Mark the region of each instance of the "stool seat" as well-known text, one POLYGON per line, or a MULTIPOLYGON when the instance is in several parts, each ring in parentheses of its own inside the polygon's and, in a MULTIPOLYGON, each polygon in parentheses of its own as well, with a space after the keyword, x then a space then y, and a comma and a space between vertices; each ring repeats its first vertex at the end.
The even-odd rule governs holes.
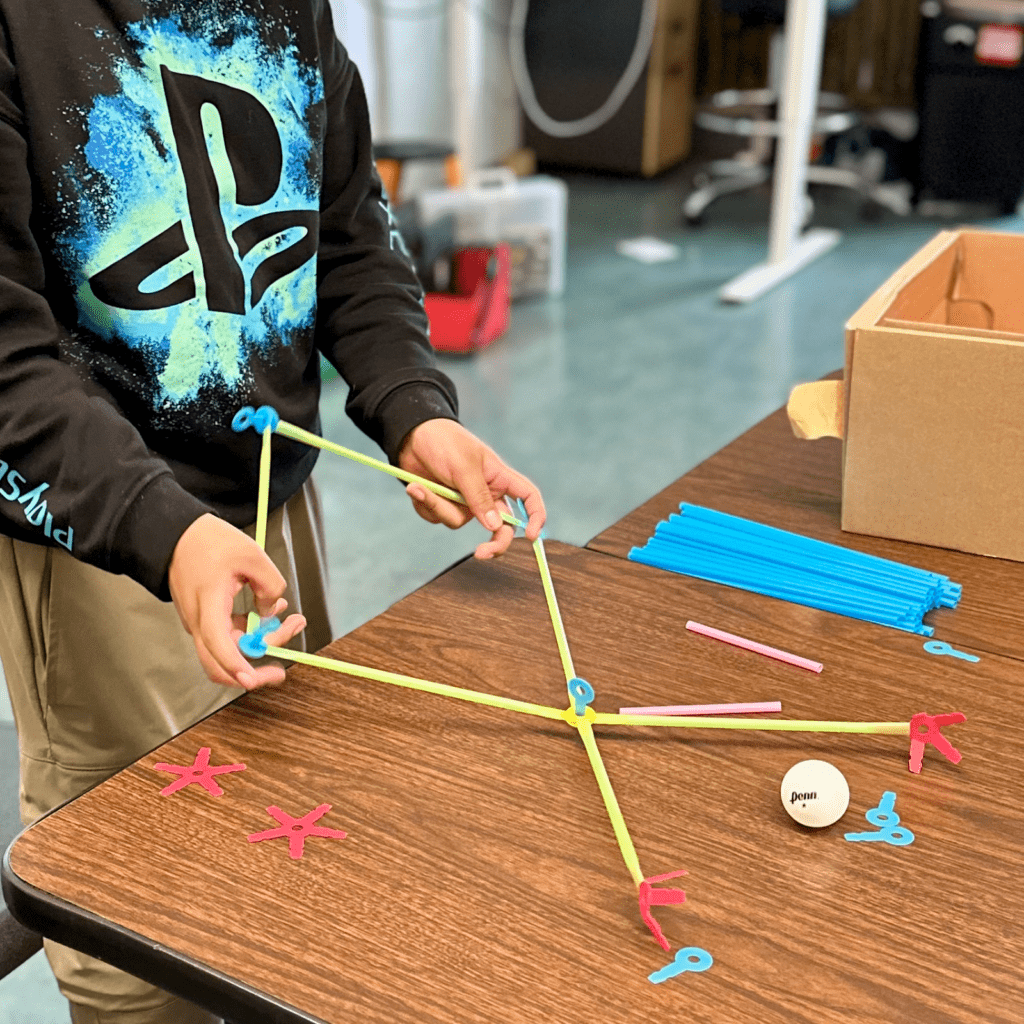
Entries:
POLYGON ((394 140, 396 141, 374 142, 373 147, 373 155, 375 159, 390 159, 402 162, 412 160, 431 160, 438 161, 443 160, 455 153, 455 147, 449 144, 439 142, 419 140, 394 140))
POLYGON ((458 188, 462 183, 462 168, 455 147, 447 143, 430 140, 401 139, 373 143, 373 156, 386 192, 392 203, 397 204, 401 201, 399 193, 403 165, 409 161, 444 161, 446 183, 451 188, 458 188))

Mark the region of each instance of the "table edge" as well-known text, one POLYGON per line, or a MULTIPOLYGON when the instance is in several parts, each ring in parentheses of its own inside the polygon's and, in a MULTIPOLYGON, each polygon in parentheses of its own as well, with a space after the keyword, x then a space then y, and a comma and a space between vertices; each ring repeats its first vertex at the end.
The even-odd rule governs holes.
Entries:
POLYGON ((30 825, 19 833, 5 850, 0 868, 0 886, 10 914, 24 926, 50 939, 107 962, 107 956, 114 952, 119 963, 132 962, 131 974, 227 1019, 250 1015, 266 1024, 323 1024, 320 1018, 308 1016, 297 1008, 155 941, 40 889, 19 876, 11 865, 11 853, 17 842, 34 826, 30 825))

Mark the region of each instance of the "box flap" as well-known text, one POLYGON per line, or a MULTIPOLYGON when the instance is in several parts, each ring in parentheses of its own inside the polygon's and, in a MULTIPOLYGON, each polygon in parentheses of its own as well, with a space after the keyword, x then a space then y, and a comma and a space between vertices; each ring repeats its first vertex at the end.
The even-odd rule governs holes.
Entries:
POLYGON ((955 255, 951 250, 962 232, 954 231, 942 231, 909 260, 894 272, 869 298, 847 322, 847 333, 875 327, 883 317, 889 314, 903 286, 923 274, 930 285, 925 294, 933 295, 932 306, 922 311, 915 305, 913 315, 909 315, 899 306, 892 313, 902 319, 920 319, 943 297, 955 255), (938 266, 930 267, 937 260, 938 266))
POLYGON ((956 336, 976 338, 982 340, 995 340, 1020 345, 1024 344, 1024 333, 989 330, 965 326, 961 324, 952 325, 942 322, 936 323, 917 321, 904 321, 885 317, 880 321, 879 326, 898 329, 904 332, 913 331, 948 335, 954 332, 956 336))

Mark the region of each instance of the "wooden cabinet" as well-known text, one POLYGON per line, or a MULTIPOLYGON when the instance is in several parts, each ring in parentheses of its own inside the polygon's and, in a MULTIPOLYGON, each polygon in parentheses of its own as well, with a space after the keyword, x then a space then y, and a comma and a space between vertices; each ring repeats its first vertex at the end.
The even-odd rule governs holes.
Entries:
POLYGON ((660 0, 658 20, 646 77, 646 95, 641 172, 649 176, 683 159, 690 151, 693 121, 695 55, 699 4, 696 0, 660 0))
MULTIPOLYGON (((571 138, 556 138, 539 129, 524 115, 524 143, 534 151, 541 164, 652 176, 687 157, 692 142, 694 74, 700 0, 659 0, 654 40, 645 70, 625 101, 608 122, 589 133, 571 138)), ((584 18, 575 0, 541 0, 532 4, 527 24, 526 55, 535 92, 542 109, 555 120, 569 121, 584 117, 600 107, 615 86, 627 64, 635 42, 641 7, 640 0, 589 0, 584 18)))

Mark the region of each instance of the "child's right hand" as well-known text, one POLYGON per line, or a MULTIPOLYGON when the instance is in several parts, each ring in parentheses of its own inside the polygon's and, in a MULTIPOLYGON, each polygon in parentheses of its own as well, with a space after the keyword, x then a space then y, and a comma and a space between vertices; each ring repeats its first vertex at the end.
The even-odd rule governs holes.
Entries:
MULTIPOLYGON (((215 683, 247 689, 283 681, 285 670, 277 665, 253 666, 239 651, 236 641, 244 630, 244 622, 232 617, 233 599, 247 583, 253 590, 257 612, 263 617, 278 615, 288 606, 283 597, 286 581, 270 558, 247 534, 212 514, 205 514, 193 522, 180 538, 174 550, 169 569, 169 585, 172 598, 185 629, 193 638, 199 659, 209 678, 215 683)), ((281 628, 265 637, 269 645, 281 646, 306 627, 306 620, 300 614, 292 614, 283 621, 281 628)))

